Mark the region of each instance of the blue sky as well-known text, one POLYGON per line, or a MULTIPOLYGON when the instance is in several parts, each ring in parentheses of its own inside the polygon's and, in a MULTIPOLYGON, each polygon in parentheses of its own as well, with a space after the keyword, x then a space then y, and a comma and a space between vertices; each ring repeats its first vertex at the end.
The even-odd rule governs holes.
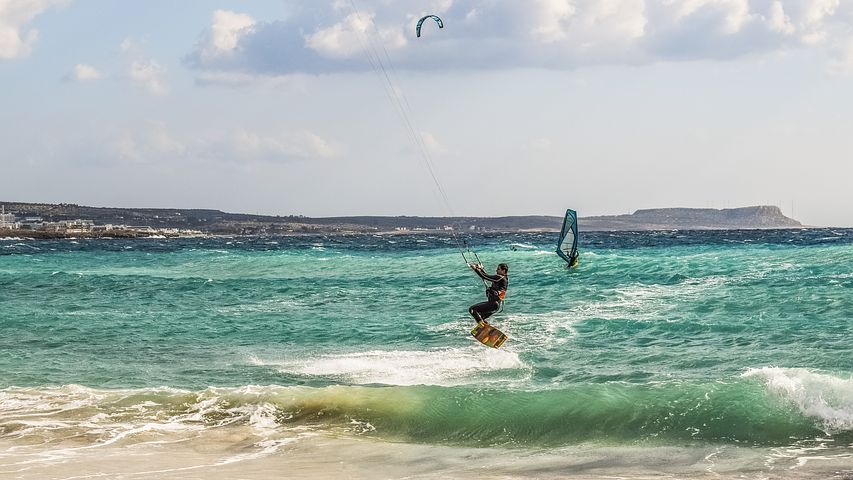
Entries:
POLYGON ((853 149, 853 5, 836 0, 474 0, 212 1, 0 0, 0 86, 4 113, 0 116, 0 201, 70 202, 97 206, 215 208, 233 212, 310 215, 558 215, 570 206, 582 216, 627 213, 642 207, 733 207, 769 203, 809 225, 853 226, 853 165, 849 154, 853 149), (429 12, 443 17, 445 29, 426 22, 421 39, 415 37, 415 20, 429 12), (383 60, 382 67, 369 62, 371 45, 383 60), (430 166, 448 201, 439 194, 430 166))

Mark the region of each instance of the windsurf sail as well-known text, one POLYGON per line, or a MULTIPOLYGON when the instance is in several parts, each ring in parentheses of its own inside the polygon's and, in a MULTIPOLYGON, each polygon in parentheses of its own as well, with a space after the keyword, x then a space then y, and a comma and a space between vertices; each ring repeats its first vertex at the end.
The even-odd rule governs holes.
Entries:
POLYGON ((577 215, 575 210, 567 209, 557 245, 556 253, 567 262, 569 267, 577 265, 579 258, 577 247, 578 240, 577 215))

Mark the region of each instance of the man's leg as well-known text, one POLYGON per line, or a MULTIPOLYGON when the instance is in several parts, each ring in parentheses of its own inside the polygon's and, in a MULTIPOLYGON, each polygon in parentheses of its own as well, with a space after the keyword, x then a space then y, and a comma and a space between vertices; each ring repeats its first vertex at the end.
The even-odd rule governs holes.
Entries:
POLYGON ((498 310, 499 306, 500 305, 495 302, 486 301, 488 302, 482 302, 474 305, 469 308, 469 312, 478 323, 489 323, 485 320, 498 310))

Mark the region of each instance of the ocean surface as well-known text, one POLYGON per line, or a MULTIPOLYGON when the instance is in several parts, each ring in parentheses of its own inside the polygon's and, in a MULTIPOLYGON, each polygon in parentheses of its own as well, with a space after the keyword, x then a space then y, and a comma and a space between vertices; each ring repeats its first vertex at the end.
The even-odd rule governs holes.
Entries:
POLYGON ((42 240, 0 239, 0 478, 441 478, 614 478, 853 478, 853 229, 804 229, 800 230, 580 233, 581 265, 569 271, 555 253, 555 234, 464 235, 490 272, 498 262, 508 262, 510 282, 505 307, 491 321, 510 336, 502 349, 486 348, 471 337, 467 306, 484 300, 483 283, 465 265, 452 235, 388 235, 42 240))

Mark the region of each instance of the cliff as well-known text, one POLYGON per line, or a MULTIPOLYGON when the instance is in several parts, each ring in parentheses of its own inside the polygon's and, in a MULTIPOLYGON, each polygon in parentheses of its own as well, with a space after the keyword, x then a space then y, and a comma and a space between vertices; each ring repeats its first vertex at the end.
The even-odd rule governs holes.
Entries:
POLYGON ((644 230, 691 229, 695 230, 710 229, 762 229, 803 228, 802 224, 798 221, 785 216, 777 206, 752 206, 729 209, 662 208, 658 209, 643 209, 627 215, 585 217, 579 218, 579 228, 588 231, 644 230))

